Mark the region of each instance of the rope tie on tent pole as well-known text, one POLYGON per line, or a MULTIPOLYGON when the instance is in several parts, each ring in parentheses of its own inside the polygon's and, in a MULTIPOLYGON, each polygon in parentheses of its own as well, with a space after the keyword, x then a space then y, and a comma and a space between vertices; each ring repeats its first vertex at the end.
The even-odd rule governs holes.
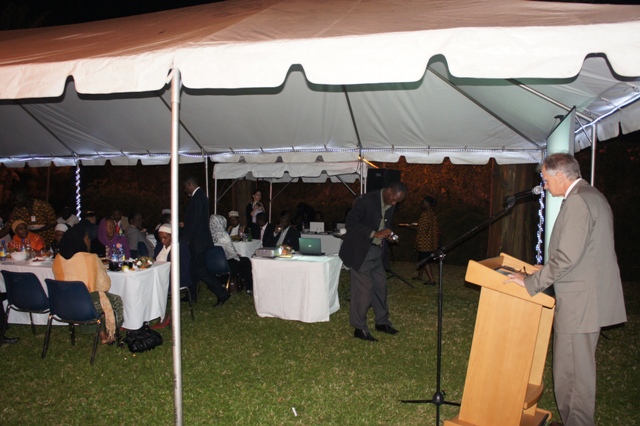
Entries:
POLYGON ((76 192, 76 214, 79 220, 81 220, 81 205, 80 186, 81 182, 80 171, 80 163, 76 156, 76 170, 75 174, 76 192))

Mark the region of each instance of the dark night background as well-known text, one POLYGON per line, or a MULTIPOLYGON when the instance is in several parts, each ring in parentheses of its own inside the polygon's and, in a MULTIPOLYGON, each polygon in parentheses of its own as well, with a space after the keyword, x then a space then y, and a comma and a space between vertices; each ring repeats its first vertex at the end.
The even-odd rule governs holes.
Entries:
MULTIPOLYGON (((0 30, 5 30, 62 25, 121 17, 210 3, 214 3, 221 0, 118 0, 102 1, 72 0, 1 0, 0 5, 0 30)), ((638 4, 638 0, 615 0, 611 1, 601 0, 552 0, 556 2, 606 4, 638 4)))
MULTIPOLYGON (((396 223, 417 221, 419 214, 418 202, 427 193, 438 199, 437 213, 440 219, 443 242, 451 241, 489 216, 492 179, 499 167, 493 161, 483 166, 455 166, 447 161, 441 165, 425 165, 407 164, 402 160, 398 163, 378 164, 382 167, 402 170, 402 178, 409 188, 408 196, 396 215, 396 223)), ((637 213, 640 207, 640 131, 611 140, 598 142, 595 186, 603 192, 610 202, 615 215, 617 252, 623 276, 628 280, 637 281, 640 276, 638 261, 640 254, 640 228, 637 224, 637 213)), ((90 208, 107 215, 117 206, 125 212, 142 211, 146 227, 154 227, 159 219, 161 209, 170 207, 170 166, 149 166, 117 167, 109 165, 103 167, 82 167, 82 192, 83 208, 90 208)), ((43 27, 106 19, 215 2, 202 0, 90 1, 82 0, 1 0, 0 5, 0 30, 43 27)), ((20 183, 27 184, 35 198, 47 198, 58 212, 65 205, 75 206, 75 169, 63 167, 12 169, 0 165, 0 215, 5 219, 12 208, 11 188, 20 183)), ((353 196, 342 184, 299 184, 291 184, 273 204, 274 216, 286 209, 294 211, 299 202, 304 202, 323 212, 327 223, 341 222, 353 196)), ((484 231, 449 254, 447 262, 463 264, 470 258, 481 259, 486 257, 488 233, 484 231)), ((399 232, 402 243, 394 252, 395 260, 414 260, 412 231, 403 228, 399 232)), ((223 214, 232 209, 242 209, 249 200, 236 200, 231 190, 219 203, 218 212, 223 214)), ((585 150, 576 154, 585 178, 590 179, 591 150, 585 150)), ((193 174, 204 180, 204 164, 181 165, 180 175, 193 174)), ((586 3, 638 4, 633 0, 623 1, 580 1, 586 3)), ((268 195, 268 185, 261 181, 258 186, 268 195)), ((229 182, 220 182, 219 187, 224 187, 229 182)), ((274 186, 274 193, 283 188, 274 186)), ((209 181, 213 195, 213 180, 209 181)))

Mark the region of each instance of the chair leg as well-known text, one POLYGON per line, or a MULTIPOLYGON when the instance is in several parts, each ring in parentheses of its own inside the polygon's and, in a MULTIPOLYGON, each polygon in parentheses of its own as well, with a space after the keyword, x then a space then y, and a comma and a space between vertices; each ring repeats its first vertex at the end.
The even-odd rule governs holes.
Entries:
POLYGON ((44 344, 42 353, 41 358, 43 359, 45 358, 47 353, 50 336, 52 323, 52 317, 54 317, 50 314, 48 318, 47 327, 47 331, 46 329, 44 344))
POLYGON ((33 320, 32 314, 33 313, 29 312, 31 327, 33 335, 36 335, 36 329, 33 320))
POLYGON ((69 323, 69 330, 71 342, 72 346, 75 346, 75 325, 71 323, 69 323))
POLYGON ((100 333, 100 328, 101 322, 99 319, 96 326, 96 331, 95 333, 92 352, 90 362, 91 365, 95 364, 94 363, 100 333))

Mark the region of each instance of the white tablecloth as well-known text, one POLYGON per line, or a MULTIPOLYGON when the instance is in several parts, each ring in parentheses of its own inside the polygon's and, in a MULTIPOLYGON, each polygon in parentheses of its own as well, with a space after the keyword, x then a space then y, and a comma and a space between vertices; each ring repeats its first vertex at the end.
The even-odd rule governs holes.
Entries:
POLYGON ((239 241, 234 241, 233 244, 239 256, 244 257, 251 258, 257 249, 262 247, 262 240, 253 240, 245 242, 239 241))
MULTIPOLYGON (((156 262, 151 268, 125 272, 108 272, 111 279, 111 288, 109 292, 118 295, 122 298, 124 310, 124 320, 123 327, 127 329, 137 329, 142 327, 144 321, 149 321, 156 318, 163 318, 166 310, 170 276, 170 262, 156 262)), ((46 293, 45 278, 54 278, 50 262, 43 264, 33 264, 29 262, 5 262, 0 264, 0 270, 5 270, 17 272, 33 272, 40 280, 46 293)), ((8 322, 19 324, 30 324, 28 313, 18 312, 12 310, 8 322)), ((47 314, 33 314, 34 324, 47 324, 47 314)), ((4 280, 0 274, 0 291, 6 291, 4 280)))
POLYGON ((337 255, 339 252, 342 243, 342 239, 334 237, 332 234, 323 234, 307 233, 303 233, 300 237, 307 238, 317 238, 321 240, 321 251, 327 255, 337 255))
POLYGON ((342 261, 338 256, 307 256, 295 255, 291 258, 251 258, 252 265, 254 292, 254 301, 257 313, 262 317, 270 317, 307 322, 324 322, 329 321, 329 316, 340 308, 338 296, 338 288, 339 278, 342 261))

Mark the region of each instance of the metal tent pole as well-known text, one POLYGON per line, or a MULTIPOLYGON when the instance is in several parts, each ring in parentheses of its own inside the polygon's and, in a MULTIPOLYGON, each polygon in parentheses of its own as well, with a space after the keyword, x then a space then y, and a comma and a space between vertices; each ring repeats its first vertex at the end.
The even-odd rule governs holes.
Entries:
POLYGON ((597 123, 593 123, 595 124, 592 126, 593 136, 592 146, 591 169, 591 185, 594 186, 595 184, 595 166, 596 162, 597 142, 597 123))
POLYGON ((205 166, 205 183, 207 199, 208 197, 210 200, 209 191, 209 179, 208 172, 209 174, 208 168, 209 170, 208 163, 208 159, 205 154, 204 148, 201 149, 202 156, 204 160, 205 166))
MULTIPOLYGON (((174 259, 179 259, 180 247, 179 236, 179 217, 178 212, 179 206, 178 199, 180 191, 179 178, 179 115, 181 83, 179 70, 174 68, 171 87, 171 115, 172 119, 171 128, 171 219, 172 239, 171 250, 174 255, 174 259)), ((180 303, 180 261, 174 261, 171 266, 171 296, 172 318, 173 353, 174 385, 174 407, 175 425, 183 426, 183 399, 181 353, 181 326, 180 303)))

